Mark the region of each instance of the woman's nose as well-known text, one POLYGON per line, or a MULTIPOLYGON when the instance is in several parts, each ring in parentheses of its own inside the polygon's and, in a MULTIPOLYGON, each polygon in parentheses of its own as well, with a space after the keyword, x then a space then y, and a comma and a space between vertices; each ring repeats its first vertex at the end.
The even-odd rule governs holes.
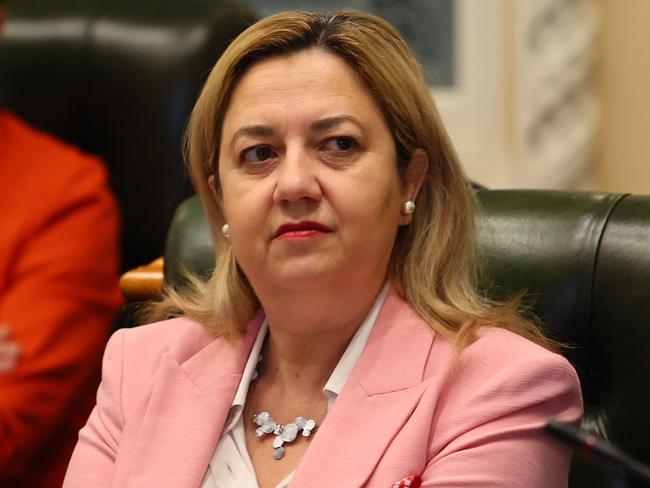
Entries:
POLYGON ((317 163, 309 153, 309 151, 301 148, 289 148, 280 163, 276 169, 276 184, 274 192, 274 203, 284 205, 304 201, 302 200, 320 201, 322 193, 318 172, 319 168, 317 163))

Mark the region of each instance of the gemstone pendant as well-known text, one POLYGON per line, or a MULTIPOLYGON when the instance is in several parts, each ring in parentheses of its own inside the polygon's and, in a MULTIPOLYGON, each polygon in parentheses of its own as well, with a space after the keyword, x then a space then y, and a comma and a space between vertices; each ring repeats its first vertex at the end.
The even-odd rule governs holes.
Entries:
POLYGON ((283 458, 285 451, 284 444, 293 442, 302 430, 302 437, 309 437, 316 426, 316 422, 312 419, 307 419, 301 416, 295 418, 293 422, 285 425, 276 422, 266 410, 253 416, 252 420, 258 427, 255 432, 256 436, 262 438, 265 434, 272 433, 276 436, 273 442, 273 459, 278 460, 283 458))

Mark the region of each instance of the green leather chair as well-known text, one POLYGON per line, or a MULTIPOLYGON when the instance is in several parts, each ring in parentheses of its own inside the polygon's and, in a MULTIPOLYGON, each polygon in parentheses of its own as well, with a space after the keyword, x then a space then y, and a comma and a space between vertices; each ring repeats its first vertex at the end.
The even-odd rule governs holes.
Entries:
MULTIPOLYGON (((615 443, 637 459, 650 464, 650 197, 601 193, 547 191, 483 190, 477 192, 482 209, 478 217, 479 241, 484 256, 486 272, 483 287, 494 297, 502 297, 525 290, 528 302, 550 336, 570 345, 565 354, 576 368, 581 379, 586 410, 583 426, 615 443)), ((165 256, 165 280, 167 285, 182 286, 181 267, 203 276, 208 276, 214 264, 212 237, 199 200, 195 195, 183 203, 177 210, 167 237, 165 256)), ((625 480, 615 471, 575 458, 572 468, 570 487, 644 486, 631 479, 625 480)))

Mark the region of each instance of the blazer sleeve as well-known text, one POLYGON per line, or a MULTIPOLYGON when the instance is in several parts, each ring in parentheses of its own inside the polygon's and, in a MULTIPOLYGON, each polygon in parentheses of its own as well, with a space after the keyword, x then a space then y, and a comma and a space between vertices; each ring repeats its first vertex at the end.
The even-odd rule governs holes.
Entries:
POLYGON ((550 417, 578 424, 582 414, 582 402, 579 382, 574 369, 563 357, 544 351, 522 358, 505 366, 492 368, 482 361, 476 361, 472 367, 462 369, 456 373, 470 377, 463 387, 449 394, 448 415, 437 420, 448 427, 446 437, 433 442, 438 446, 435 453, 428 463, 422 476, 423 486, 453 488, 488 487, 530 488, 566 488, 572 451, 545 434, 543 428, 550 417))
POLYGON ((90 416, 86 425, 80 430, 78 442, 71 458, 63 485, 64 488, 97 488, 110 486, 113 475, 113 470, 121 435, 124 425, 124 418, 122 408, 122 389, 124 346, 124 336, 125 330, 119 330, 112 335, 107 345, 104 355, 102 369, 102 378, 97 395, 97 403, 90 416))

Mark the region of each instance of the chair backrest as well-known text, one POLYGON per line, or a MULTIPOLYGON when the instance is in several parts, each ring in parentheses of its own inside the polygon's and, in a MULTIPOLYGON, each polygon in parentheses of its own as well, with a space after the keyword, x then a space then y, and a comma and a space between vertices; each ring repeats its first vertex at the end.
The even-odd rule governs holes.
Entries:
POLYGON ((128 269, 162 255, 165 236, 175 209, 192 191, 183 170, 182 136, 187 119, 202 84, 210 69, 229 41, 254 20, 252 14, 236 2, 189 0, 60 0, 53 2, 38 0, 7 0, 8 20, 0 47, 0 105, 10 109, 33 125, 100 156, 108 167, 112 185, 122 209, 123 223, 123 269, 128 269))
MULTIPOLYGON (((534 313, 542 319, 549 335, 574 346, 565 353, 576 368, 581 379, 586 410, 583 426, 607 438, 638 459, 650 464, 650 306, 650 197, 599 193, 577 193, 542 191, 497 191, 481 190, 478 195, 483 209, 478 219, 480 244, 486 260, 488 281, 485 285, 493 296, 500 297, 525 289, 534 313)), ((618 475, 606 470, 582 466, 572 473, 576 481, 572 486, 616 486, 612 480, 618 475)))
MULTIPOLYGON (((517 190, 479 190, 478 197, 481 207, 478 217, 479 243, 485 260, 486 274, 483 287, 491 296, 499 298, 523 291, 534 313, 543 321, 547 334, 571 346, 565 352, 576 368, 581 379, 586 409, 583 425, 618 445, 635 458, 650 464, 650 291, 650 197, 602 193, 517 190)), ((168 285, 182 284, 181 266, 198 275, 208 276, 215 263, 212 236, 198 198, 194 195, 179 207, 169 232, 165 252, 165 279, 168 285)), ((575 459, 569 484, 573 487, 612 487, 619 473, 575 459)), ((629 486, 637 486, 630 479, 629 486)))

